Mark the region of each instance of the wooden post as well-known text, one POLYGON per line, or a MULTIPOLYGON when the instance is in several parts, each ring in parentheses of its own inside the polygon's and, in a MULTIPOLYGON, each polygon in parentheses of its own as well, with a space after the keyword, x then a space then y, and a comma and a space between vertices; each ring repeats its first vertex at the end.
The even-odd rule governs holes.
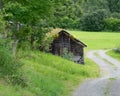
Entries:
POLYGON ((81 64, 84 64, 84 48, 82 48, 82 53, 81 60, 81 64))
POLYGON ((69 47, 68 52, 71 52, 71 46, 70 37, 68 37, 69 39, 69 47))
POLYGON ((13 48, 12 49, 14 58, 16 55, 16 51, 19 40, 14 40, 13 44, 12 45, 13 48))

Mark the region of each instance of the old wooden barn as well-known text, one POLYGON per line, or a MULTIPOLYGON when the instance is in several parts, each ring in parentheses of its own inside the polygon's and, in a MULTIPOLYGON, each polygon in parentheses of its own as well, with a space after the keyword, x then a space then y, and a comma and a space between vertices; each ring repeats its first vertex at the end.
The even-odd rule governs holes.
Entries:
POLYGON ((50 52, 54 54, 54 55, 58 55, 61 56, 63 54, 64 50, 65 48, 68 53, 72 53, 73 55, 73 60, 74 62, 84 64, 84 47, 87 47, 87 45, 86 45, 82 42, 74 37, 66 31, 64 30, 60 30, 62 31, 57 32, 57 34, 56 34, 54 39, 52 43, 51 44, 50 49, 52 50, 50 52))

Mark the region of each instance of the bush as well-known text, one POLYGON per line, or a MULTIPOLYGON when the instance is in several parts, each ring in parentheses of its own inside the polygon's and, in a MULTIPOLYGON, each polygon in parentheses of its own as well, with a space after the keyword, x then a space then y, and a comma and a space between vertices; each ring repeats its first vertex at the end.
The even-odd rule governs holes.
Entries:
POLYGON ((60 28, 55 28, 57 29, 54 29, 47 33, 45 37, 42 41, 39 47, 40 50, 46 52, 50 52, 51 51, 50 48, 51 44, 55 38, 58 38, 59 36, 58 32, 62 31, 61 30, 60 28))
POLYGON ((120 53, 120 45, 118 46, 114 49, 115 52, 120 53))
POLYGON ((18 46, 17 45, 18 49, 26 50, 30 50, 30 42, 26 41, 23 42, 23 41, 17 44, 19 45, 18 46))
POLYGON ((111 17, 120 19, 120 13, 115 12, 111 14, 111 17))
POLYGON ((120 19, 114 18, 109 18, 105 19, 105 22, 106 30, 115 31, 120 31, 120 19))
POLYGON ((26 83, 22 81, 24 81, 22 78, 22 73, 20 71, 22 65, 23 64, 18 61, 20 60, 18 60, 12 56, 10 51, 6 48, 0 44, 0 78, 4 78, 7 82, 14 84, 24 84, 26 83))
POLYGON ((0 12, 0 33, 2 33, 5 29, 5 22, 4 22, 2 14, 0 12))
POLYGON ((104 18, 108 17, 107 16, 107 12, 104 10, 98 10, 98 11, 91 13, 84 14, 81 19, 80 25, 81 23, 81 29, 84 31, 100 31, 104 30, 104 26, 105 28, 104 23, 104 18))
POLYGON ((42 51, 46 52, 50 52, 50 46, 53 40, 53 37, 47 37, 49 38, 44 39, 42 43, 40 45, 39 49, 42 51))
POLYGON ((73 60, 73 53, 69 52, 68 52, 66 48, 63 48, 63 50, 62 57, 68 60, 74 61, 73 60))

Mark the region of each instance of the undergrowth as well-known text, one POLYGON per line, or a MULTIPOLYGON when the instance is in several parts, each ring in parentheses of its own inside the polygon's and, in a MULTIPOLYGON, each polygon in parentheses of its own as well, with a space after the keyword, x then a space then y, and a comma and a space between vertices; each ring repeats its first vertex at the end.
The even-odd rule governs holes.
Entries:
POLYGON ((25 85, 25 83, 22 77, 22 71, 21 70, 22 64, 19 60, 12 56, 12 54, 10 50, 4 46, 1 46, 1 42, 0 44, 0 78, 4 78, 4 80, 8 82, 9 83, 10 83, 14 85, 16 84, 25 85))

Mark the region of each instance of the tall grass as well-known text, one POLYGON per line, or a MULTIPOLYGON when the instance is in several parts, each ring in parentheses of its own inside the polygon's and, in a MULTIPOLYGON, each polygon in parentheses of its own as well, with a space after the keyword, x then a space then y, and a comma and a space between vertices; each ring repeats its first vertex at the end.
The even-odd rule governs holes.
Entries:
POLYGON ((30 52, 32 51, 26 52, 21 51, 18 57, 22 59, 20 60, 25 64, 23 68, 24 68, 25 71, 24 74, 26 77, 28 82, 27 86, 28 84, 27 90, 28 90, 37 96, 70 96, 70 92, 73 92, 70 90, 73 90, 79 83, 81 81, 86 78, 91 77, 91 78, 99 76, 99 68, 91 61, 87 59, 86 64, 86 66, 80 65, 81 64, 76 64, 72 62, 65 59, 63 59, 60 57, 54 56, 50 54, 43 53, 38 51, 30 52))
POLYGON ((119 53, 115 51, 111 50, 112 51, 108 51, 107 54, 113 57, 114 58, 115 58, 120 61, 120 53, 119 53))
POLYGON ((1 80, 0 81, 0 96, 37 96, 35 94, 30 91, 26 89, 21 87, 22 86, 17 85, 13 86, 9 84, 8 85, 5 81, 1 80))
POLYGON ((98 77, 99 75, 99 68, 93 62, 88 59, 86 59, 86 66, 80 65, 81 64, 76 64, 72 62, 67 60, 60 57, 54 56, 50 54, 43 53, 38 51, 19 51, 18 55, 17 53, 17 58, 19 58, 24 65, 22 67, 24 80, 26 80, 26 85, 28 86, 23 87, 20 85, 14 85, 9 84, 2 78, 0 78, 0 96, 71 96, 72 93, 74 88, 79 85, 79 83, 83 81, 84 79, 89 77, 91 78, 98 77))
MULTIPOLYGON (((25 51, 19 51, 18 56, 18 57, 24 64, 23 68, 24 78, 26 80, 27 84, 27 86, 23 88, 22 87, 18 85, 14 86, 7 84, 0 80, 0 96, 71 96, 71 93, 75 87, 79 85, 80 82, 87 78, 91 78, 98 77, 99 75, 99 71, 100 71, 97 65, 89 59, 85 58, 85 66, 78 64, 76 64, 72 62, 67 60, 60 57, 54 56, 50 54, 43 53, 38 51, 27 51, 23 50, 25 51)), ((75 31, 71 31, 69 32, 89 46, 86 49, 85 47, 85 51, 103 49, 111 49, 118 45, 120 40, 120 33, 116 33, 100 32, 85 32, 75 31)), ((116 54, 117 53, 110 52, 111 56, 115 56, 115 54, 119 61, 120 55, 116 54)))
POLYGON ((107 54, 113 57, 114 58, 118 59, 120 62, 120 45, 117 45, 119 46, 115 46, 117 47, 112 50, 107 52, 107 54))
POLYGON ((22 74, 21 69, 22 63, 18 60, 12 56, 11 52, 9 51, 11 50, 9 50, 3 46, 0 45, 0 78, 4 78, 7 82, 14 84, 19 84, 24 82, 25 85, 24 79, 23 81, 22 77, 22 74))
MULTIPOLYGON (((24 80, 26 80, 26 85, 28 86, 22 87, 19 85, 15 85, 15 86, 8 84, 1 78, 0 79, 0 96, 71 96, 71 93, 75 87, 79 85, 80 82, 87 78, 91 78, 98 77, 99 75, 99 69, 97 65, 89 59, 85 58, 85 66, 78 64, 76 64, 72 62, 65 59, 63 59, 60 57, 54 56, 50 54, 43 53, 38 51, 27 51, 23 50, 25 51, 19 51, 17 55, 17 59, 18 57, 24 65, 22 67, 24 75, 24 80)), ((88 47, 84 49, 87 50, 104 49, 113 48, 119 44, 120 38, 120 33, 116 33, 98 32, 85 32, 75 31, 71 31, 69 32, 89 46, 88 47)), ((117 56, 119 60, 120 57, 117 56)))

